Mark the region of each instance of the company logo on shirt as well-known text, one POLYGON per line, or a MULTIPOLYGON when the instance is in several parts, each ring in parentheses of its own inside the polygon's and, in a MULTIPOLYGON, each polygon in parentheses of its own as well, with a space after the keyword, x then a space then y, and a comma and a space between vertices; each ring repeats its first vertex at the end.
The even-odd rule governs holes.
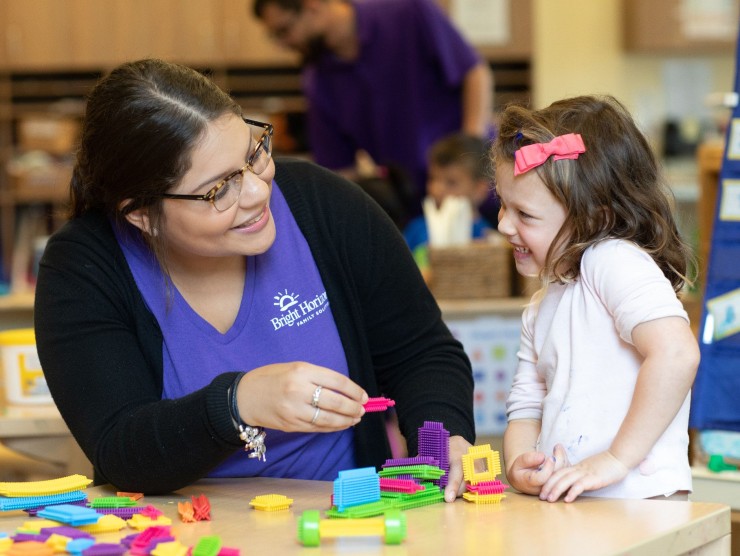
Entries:
POLYGON ((300 295, 295 293, 289 293, 286 288, 283 292, 279 292, 274 297, 275 301, 274 305, 280 309, 281 315, 277 317, 272 318, 271 322, 275 331, 284 327, 301 326, 324 312, 329 306, 326 293, 325 291, 308 300, 300 301, 300 295))
POLYGON ((281 312, 284 312, 299 302, 297 300, 299 296, 298 294, 292 293, 289 294, 287 289, 282 293, 278 292, 278 294, 273 298, 277 301, 273 304, 279 307, 281 312))

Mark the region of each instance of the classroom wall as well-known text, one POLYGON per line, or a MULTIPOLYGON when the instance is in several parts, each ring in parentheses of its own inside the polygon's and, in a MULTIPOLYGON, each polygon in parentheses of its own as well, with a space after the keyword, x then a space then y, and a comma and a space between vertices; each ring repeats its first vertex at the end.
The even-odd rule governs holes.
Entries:
POLYGON ((619 9, 620 0, 533 0, 533 46, 532 65, 533 97, 536 107, 544 107, 559 98, 585 93, 609 92, 617 96, 623 96, 626 90, 623 80, 625 59, 621 46, 621 33, 619 9))
POLYGON ((706 92, 732 92, 735 72, 734 52, 729 49, 726 54, 687 56, 629 53, 623 47, 623 0, 533 0, 533 34, 532 67, 533 101, 535 106, 542 107, 559 98, 586 93, 610 93, 624 102, 644 128, 656 141, 660 141, 661 126, 667 118, 678 118, 687 126, 698 125, 697 120, 711 120, 716 112, 705 104, 706 92))

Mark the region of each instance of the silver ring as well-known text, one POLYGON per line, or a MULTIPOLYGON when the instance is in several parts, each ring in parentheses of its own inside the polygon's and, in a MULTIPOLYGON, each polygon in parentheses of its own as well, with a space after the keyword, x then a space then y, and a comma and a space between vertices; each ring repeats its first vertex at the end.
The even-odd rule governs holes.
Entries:
POLYGON ((315 408, 318 408, 320 395, 323 387, 319 385, 320 386, 317 386, 313 394, 311 405, 315 408))
POLYGON ((316 422, 319 416, 321 409, 317 407, 316 406, 316 410, 310 423, 312 425, 314 425, 316 422))

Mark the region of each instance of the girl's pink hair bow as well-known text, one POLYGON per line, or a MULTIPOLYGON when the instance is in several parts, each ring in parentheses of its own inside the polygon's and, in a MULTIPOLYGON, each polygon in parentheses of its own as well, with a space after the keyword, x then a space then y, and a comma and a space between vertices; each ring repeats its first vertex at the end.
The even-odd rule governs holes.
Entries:
POLYGON ((515 152, 515 163, 514 174, 515 176, 526 172, 542 164, 551 156, 554 160, 567 159, 577 159, 580 154, 586 151, 586 149, 580 134, 571 133, 556 137, 547 143, 537 143, 524 146, 519 149, 515 152))

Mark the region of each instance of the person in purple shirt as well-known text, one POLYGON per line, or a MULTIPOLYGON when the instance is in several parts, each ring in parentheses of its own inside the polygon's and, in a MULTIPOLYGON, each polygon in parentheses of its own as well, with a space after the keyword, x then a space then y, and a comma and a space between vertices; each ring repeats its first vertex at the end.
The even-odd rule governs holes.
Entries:
POLYGON ((69 221, 51 237, 39 265, 34 316, 38 354, 51 394, 74 437, 94 466, 96 482, 108 482, 125 491, 156 493, 171 492, 204 477, 277 477, 333 481, 340 470, 382 465, 391 455, 382 412, 365 414, 363 404, 371 397, 391 397, 411 455, 417 454, 418 430, 426 421, 441 422, 449 432, 450 468, 446 499, 452 502, 464 487, 461 457, 474 440, 472 370, 460 343, 451 336, 396 227, 376 203, 355 184, 310 162, 292 159, 272 160, 272 125, 244 117, 240 106, 206 77, 192 69, 158 60, 142 60, 119 65, 90 92, 71 184, 69 221))
POLYGON ((417 202, 423 197, 426 179, 426 159, 429 147, 439 139, 456 131, 484 138, 491 138, 493 85, 490 68, 460 34, 434 0, 365 0, 361 2, 342 0, 253 0, 253 10, 275 39, 285 46, 300 52, 304 58, 303 87, 308 104, 308 135, 311 151, 317 163, 351 177, 357 151, 366 151, 378 165, 398 163, 415 183, 417 202))

